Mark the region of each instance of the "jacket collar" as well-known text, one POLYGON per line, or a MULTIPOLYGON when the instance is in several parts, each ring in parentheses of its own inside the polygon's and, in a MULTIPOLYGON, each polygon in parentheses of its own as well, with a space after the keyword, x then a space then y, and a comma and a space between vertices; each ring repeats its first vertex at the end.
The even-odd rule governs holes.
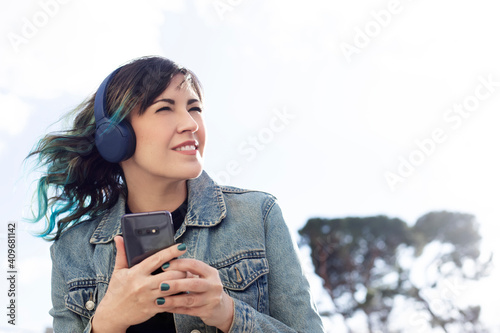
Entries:
MULTIPOLYGON (((188 190, 188 209, 185 220, 186 226, 210 227, 219 224, 226 216, 227 211, 221 188, 211 179, 204 170, 200 176, 187 182, 188 190)), ((118 202, 107 212, 103 216, 91 238, 89 243, 96 244, 110 243, 116 235, 121 235, 121 217, 125 212, 125 198, 121 195, 118 202)), ((185 227, 181 226, 181 232, 184 232, 185 227)))

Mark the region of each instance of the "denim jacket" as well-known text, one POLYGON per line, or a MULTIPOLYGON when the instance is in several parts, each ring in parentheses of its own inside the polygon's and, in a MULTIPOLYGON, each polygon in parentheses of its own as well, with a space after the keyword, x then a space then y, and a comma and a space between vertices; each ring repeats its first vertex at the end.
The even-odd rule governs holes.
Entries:
MULTIPOLYGON (((323 332, 322 323, 311 297, 309 285, 301 268, 294 243, 274 197, 265 193, 217 185, 204 171, 201 176, 188 182, 188 210, 184 222, 176 233, 175 240, 187 244, 187 252, 181 257, 198 259, 210 265, 218 270, 224 289, 234 300, 234 318, 230 332, 323 332)), ((117 204, 100 218, 80 223, 66 231, 51 247, 52 266, 52 297, 53 307, 50 312, 54 319, 54 331, 58 333, 91 332, 90 320, 105 294, 113 271, 116 251, 113 240, 114 236, 121 234, 120 220, 124 212, 125 201, 122 196, 117 204)), ((174 314, 177 332, 217 332, 216 328, 205 325, 200 318, 186 315, 174 314)))

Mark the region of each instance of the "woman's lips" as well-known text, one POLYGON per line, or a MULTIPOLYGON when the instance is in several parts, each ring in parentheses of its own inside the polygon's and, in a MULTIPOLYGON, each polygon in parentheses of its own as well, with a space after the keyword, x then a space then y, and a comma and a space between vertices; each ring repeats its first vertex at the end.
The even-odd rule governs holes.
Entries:
POLYGON ((194 140, 190 140, 182 143, 174 147, 173 150, 186 155, 195 155, 198 149, 198 143, 194 140))

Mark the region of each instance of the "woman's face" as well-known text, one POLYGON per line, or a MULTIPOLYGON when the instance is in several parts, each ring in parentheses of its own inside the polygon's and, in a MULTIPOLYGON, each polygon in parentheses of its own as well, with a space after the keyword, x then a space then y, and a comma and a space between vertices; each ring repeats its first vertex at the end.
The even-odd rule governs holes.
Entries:
POLYGON ((202 106, 198 96, 187 81, 183 83, 185 77, 180 73, 171 80, 170 84, 140 116, 136 109, 131 114, 130 121, 136 136, 136 149, 134 155, 121 163, 127 180, 131 177, 138 179, 151 180, 169 179, 174 180, 190 179, 198 177, 202 171, 202 160, 205 141, 205 129, 202 114, 202 106))

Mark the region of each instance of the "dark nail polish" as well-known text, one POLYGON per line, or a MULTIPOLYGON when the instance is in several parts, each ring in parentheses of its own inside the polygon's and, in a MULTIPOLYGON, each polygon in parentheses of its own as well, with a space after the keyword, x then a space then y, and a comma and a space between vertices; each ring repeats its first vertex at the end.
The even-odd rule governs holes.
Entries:
POLYGON ((156 300, 157 305, 163 305, 165 303, 165 299, 162 297, 158 298, 156 300))
POLYGON ((164 283, 162 283, 161 286, 161 291, 165 291, 169 290, 170 286, 168 284, 164 283))
POLYGON ((178 250, 182 251, 186 250, 187 247, 186 246, 183 242, 182 245, 181 243, 178 247, 177 246, 178 250))
POLYGON ((164 263, 166 264, 162 265, 162 269, 165 270, 171 265, 168 263, 164 263))

